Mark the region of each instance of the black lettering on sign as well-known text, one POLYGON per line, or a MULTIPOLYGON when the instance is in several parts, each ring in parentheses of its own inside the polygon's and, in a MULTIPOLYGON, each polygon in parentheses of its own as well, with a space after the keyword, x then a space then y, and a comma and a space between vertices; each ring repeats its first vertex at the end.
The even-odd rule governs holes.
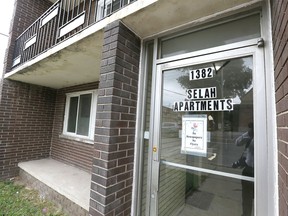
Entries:
POLYGON ((214 74, 214 68, 210 67, 206 68, 204 68, 193 70, 190 71, 189 76, 189 80, 196 80, 203 79, 212 78, 214 74))
POLYGON ((194 112, 201 111, 232 111, 233 109, 233 99, 217 99, 215 100, 204 100, 186 101, 174 102, 173 109, 174 112, 183 112, 196 111, 194 112))
POLYGON ((217 91, 216 87, 208 87, 206 88, 200 88, 190 89, 186 90, 186 94, 188 99, 194 100, 201 99, 207 99, 216 98, 217 96, 217 91))
POLYGON ((232 99, 228 99, 227 102, 227 107, 229 110, 233 110, 233 100, 232 99))
POLYGON ((185 92, 187 93, 187 97, 188 99, 192 99, 192 89, 189 89, 185 92))

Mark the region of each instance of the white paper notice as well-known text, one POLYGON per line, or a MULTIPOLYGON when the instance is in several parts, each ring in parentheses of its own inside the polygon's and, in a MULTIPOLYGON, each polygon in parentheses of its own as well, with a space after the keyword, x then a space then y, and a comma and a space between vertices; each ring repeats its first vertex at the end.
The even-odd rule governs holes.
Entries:
POLYGON ((181 153, 183 154, 187 154, 201 156, 205 156, 206 158, 207 152, 207 115, 184 115, 182 118, 182 138, 181 153))

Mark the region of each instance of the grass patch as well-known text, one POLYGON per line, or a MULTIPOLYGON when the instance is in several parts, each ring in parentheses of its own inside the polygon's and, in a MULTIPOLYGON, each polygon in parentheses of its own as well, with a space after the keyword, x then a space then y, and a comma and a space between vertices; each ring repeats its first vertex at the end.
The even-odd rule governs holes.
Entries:
POLYGON ((42 199, 41 200, 37 191, 28 189, 23 186, 16 184, 12 182, 0 182, 0 216, 58 216, 65 216, 65 214, 61 212, 61 209, 55 207, 52 203, 42 199))

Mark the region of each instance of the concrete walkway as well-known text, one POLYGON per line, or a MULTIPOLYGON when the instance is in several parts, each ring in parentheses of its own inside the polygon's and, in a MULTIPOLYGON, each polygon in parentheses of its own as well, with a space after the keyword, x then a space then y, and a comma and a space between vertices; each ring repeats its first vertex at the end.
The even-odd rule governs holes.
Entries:
POLYGON ((88 173, 79 169, 49 158, 50 159, 45 159, 26 162, 19 163, 18 166, 23 170, 56 191, 60 194, 66 197, 75 203, 83 208, 88 211, 89 209, 90 190, 91 182, 91 174, 88 173))

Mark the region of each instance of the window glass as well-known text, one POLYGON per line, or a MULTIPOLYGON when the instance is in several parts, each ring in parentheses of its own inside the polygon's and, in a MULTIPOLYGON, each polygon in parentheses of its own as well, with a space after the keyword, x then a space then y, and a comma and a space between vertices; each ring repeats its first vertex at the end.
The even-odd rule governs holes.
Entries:
POLYGON ((77 134, 81 135, 88 136, 89 128, 90 117, 91 105, 92 94, 86 94, 80 96, 79 110, 78 119, 77 130, 77 134))
POLYGON ((72 132, 75 133, 76 127, 77 112, 78 106, 78 97, 71 97, 70 100, 69 112, 68 123, 67 130, 68 132, 72 132))
POLYGON ((212 166, 219 171, 228 172, 238 174, 242 173, 240 169, 235 169, 231 166, 241 155, 245 146, 236 146, 235 139, 248 130, 248 124, 253 122, 253 106, 252 57, 247 57, 239 58, 180 68, 164 71, 163 76, 162 129, 162 143, 161 159, 172 162, 195 166, 208 169, 212 166), (207 116, 207 148, 204 156, 197 152, 193 153, 185 152, 181 149, 181 145, 183 125, 183 116, 192 116, 201 115, 207 116), (208 68, 210 67, 214 68, 214 77, 207 79, 196 79, 191 81, 189 77, 193 71, 196 72, 198 68, 208 68), (176 107, 177 101, 186 102, 190 105, 187 109, 194 108, 194 111, 185 111, 186 105, 176 107), (234 109, 229 109, 231 103, 234 109), (232 99, 232 102, 227 101, 232 99), (216 155, 214 159, 213 155, 216 155))
POLYGON ((119 9, 120 7, 120 0, 117 0, 112 2, 112 8, 113 6, 112 11, 115 11, 119 9))
POLYGON ((260 30, 259 13, 245 18, 233 21, 212 27, 194 32, 186 34, 176 37, 168 39, 163 39, 161 45, 161 57, 163 58, 195 51, 228 44, 242 41, 255 38, 260 37, 260 30))
POLYGON ((96 107, 96 91, 84 91, 86 92, 71 93, 67 94, 64 124, 63 133, 70 136, 75 136, 86 137, 92 140, 95 134, 89 132, 93 131, 95 123, 96 107))

